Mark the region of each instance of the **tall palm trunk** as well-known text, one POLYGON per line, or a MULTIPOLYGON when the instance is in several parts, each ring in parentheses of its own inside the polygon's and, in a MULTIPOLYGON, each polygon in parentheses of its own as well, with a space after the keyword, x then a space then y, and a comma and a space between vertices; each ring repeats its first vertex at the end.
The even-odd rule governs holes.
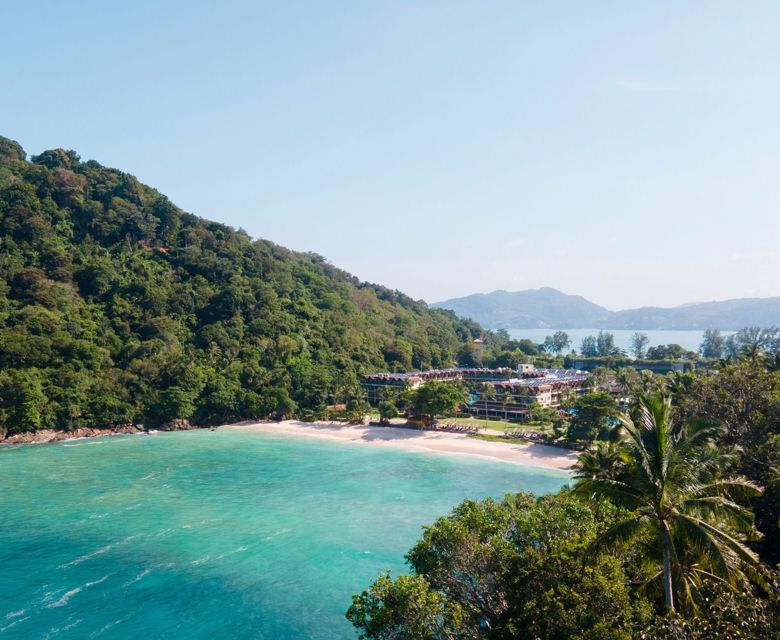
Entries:
POLYGON ((672 588, 671 551, 671 539, 667 522, 662 520, 661 523, 662 530, 661 535, 663 570, 663 578, 665 602, 665 607, 668 612, 674 612, 674 598, 672 588))
POLYGON ((623 470, 606 456, 599 462, 593 451, 581 456, 578 465, 576 490, 580 495, 602 497, 635 512, 603 533, 594 546, 603 548, 643 538, 650 532, 661 552, 664 607, 667 612, 675 612, 675 601, 689 602, 692 594, 679 574, 681 561, 695 569, 690 578, 711 575, 735 584, 748 581, 749 568, 758 562, 757 556, 739 540, 739 533, 752 533, 752 514, 736 502, 760 494, 760 488, 743 478, 727 478, 713 473, 713 469, 725 468, 730 453, 715 448, 713 440, 722 431, 700 422, 688 423, 676 426, 671 422, 671 398, 644 395, 640 400, 640 421, 636 423, 628 416, 623 416, 618 453, 626 462, 623 470), (681 584, 677 592, 672 589, 679 580, 681 584))

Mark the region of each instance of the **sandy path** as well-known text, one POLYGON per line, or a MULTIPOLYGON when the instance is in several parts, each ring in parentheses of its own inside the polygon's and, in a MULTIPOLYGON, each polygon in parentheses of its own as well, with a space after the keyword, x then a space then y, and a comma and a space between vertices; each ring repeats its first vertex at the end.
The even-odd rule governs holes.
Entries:
POLYGON ((523 444, 483 441, 458 433, 422 431, 407 428, 393 427, 343 425, 338 423, 309 423, 289 420, 277 423, 249 422, 223 426, 222 428, 306 437, 364 445, 392 447, 405 450, 449 454, 461 454, 479 456, 501 461, 525 465, 561 469, 569 469, 576 460, 576 454, 565 450, 540 444, 523 444))

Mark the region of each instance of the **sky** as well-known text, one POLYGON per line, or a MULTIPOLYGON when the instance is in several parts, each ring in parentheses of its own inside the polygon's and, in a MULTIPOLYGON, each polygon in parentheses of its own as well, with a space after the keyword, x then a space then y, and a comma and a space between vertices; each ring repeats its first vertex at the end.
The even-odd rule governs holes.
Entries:
POLYGON ((4 0, 0 5, 0 88, 0 134, 20 142, 29 155, 60 146, 137 176, 187 210, 299 251, 313 251, 360 277, 432 302, 472 293, 551 286, 615 309, 743 297, 780 296, 780 5, 777 1, 537 2, 378 1, 370 2, 146 1, 118 2, 4 0))

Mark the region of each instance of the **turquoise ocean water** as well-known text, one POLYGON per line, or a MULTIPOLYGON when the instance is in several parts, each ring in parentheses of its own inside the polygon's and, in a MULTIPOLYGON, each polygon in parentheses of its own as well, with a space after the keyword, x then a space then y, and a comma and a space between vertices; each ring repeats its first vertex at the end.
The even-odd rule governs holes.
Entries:
POLYGON ((465 497, 499 496, 508 491, 529 490, 538 494, 556 490, 568 480, 564 473, 458 456, 431 455, 246 432, 203 430, 147 436, 122 436, 0 449, 0 638, 117 639, 327 639, 356 637, 344 615, 352 594, 364 588, 381 570, 404 571, 403 555, 420 535, 420 526, 445 513, 465 497))

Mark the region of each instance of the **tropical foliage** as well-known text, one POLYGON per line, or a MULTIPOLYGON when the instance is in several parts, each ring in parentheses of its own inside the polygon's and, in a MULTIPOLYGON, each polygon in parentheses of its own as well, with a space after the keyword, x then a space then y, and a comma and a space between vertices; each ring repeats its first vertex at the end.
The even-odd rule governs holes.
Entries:
POLYGON ((425 530, 422 540, 407 555, 413 574, 393 580, 385 574, 360 595, 356 595, 347 616, 361 632, 361 638, 406 640, 451 638, 550 639, 577 638, 597 640, 627 640, 651 618, 649 603, 632 595, 626 574, 617 559, 604 556, 584 567, 581 556, 616 513, 607 507, 598 516, 586 505, 567 492, 538 500, 527 494, 507 496, 501 501, 466 502, 425 530))
POLYGON ((417 388, 408 390, 400 395, 398 399, 407 414, 416 419, 429 423, 434 421, 437 416, 445 416, 452 415, 466 400, 466 392, 464 386, 457 384, 435 381, 429 381, 417 388))
POLYGON ((758 559, 755 553, 740 540, 740 536, 753 534, 752 514, 744 505, 747 499, 759 494, 759 488, 745 478, 725 475, 729 462, 729 456, 713 442, 718 429, 703 422, 674 423, 671 418, 671 398, 645 397, 640 400, 638 423, 624 416, 618 455, 603 458, 600 464, 588 456, 581 461, 576 476, 576 493, 590 499, 604 498, 630 511, 628 516, 620 519, 597 539, 595 546, 603 550, 630 544, 642 547, 651 572, 651 583, 658 579, 662 587, 666 609, 673 612, 676 600, 689 608, 695 608, 695 592, 705 578, 715 578, 743 588, 748 584, 748 574, 755 569, 758 559), (652 564, 661 568, 653 572, 652 564))
POLYGON ((535 500, 524 493, 500 501, 466 502, 428 528, 407 557, 412 573, 394 579, 386 574, 354 599, 347 615, 364 638, 385 639, 625 638, 695 640, 722 638, 753 640, 780 638, 780 602, 777 567, 780 535, 780 429, 779 376, 769 360, 744 357, 741 363, 725 363, 710 375, 697 372, 628 380, 636 390, 648 389, 615 424, 606 423, 599 439, 581 453, 576 467, 575 489, 535 500))
POLYGON ((359 374, 371 370, 404 370, 453 365, 459 352, 481 332, 477 326, 382 287, 363 283, 316 255, 297 253, 185 212, 129 174, 81 160, 74 151, 48 150, 28 161, 20 145, 0 137, 0 433, 51 427, 67 429, 131 422, 155 424, 181 418, 207 423, 273 415, 319 415, 329 403, 345 403, 359 392, 359 374))

